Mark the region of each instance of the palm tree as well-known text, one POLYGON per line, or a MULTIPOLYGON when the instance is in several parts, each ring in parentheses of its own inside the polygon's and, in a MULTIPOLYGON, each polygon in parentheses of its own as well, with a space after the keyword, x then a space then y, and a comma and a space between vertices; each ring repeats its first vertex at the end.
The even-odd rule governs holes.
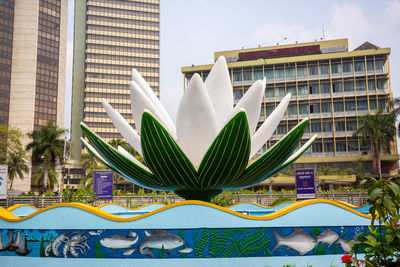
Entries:
POLYGON ((24 150, 17 152, 11 152, 7 157, 8 173, 8 177, 10 184, 10 190, 13 190, 12 189, 14 178, 18 176, 20 179, 24 179, 24 177, 23 173, 28 173, 29 169, 27 165, 26 164, 26 154, 24 150))
POLYGON ((54 186, 58 184, 57 177, 57 172, 55 171, 55 167, 54 165, 50 165, 49 169, 45 170, 45 165, 41 165, 35 172, 32 176, 32 180, 34 185, 38 185, 43 184, 44 191, 45 189, 46 191, 48 187, 50 190, 54 190, 54 186))
POLYGON ((112 147, 118 149, 118 146, 120 146, 141 162, 144 163, 144 160, 142 156, 123 139, 113 139, 108 142, 112 147))
POLYGON ((43 183, 44 191, 47 191, 48 180, 49 176, 49 169, 54 168, 57 161, 61 161, 63 156, 63 152, 64 144, 63 136, 66 132, 66 129, 58 128, 52 121, 48 121, 45 126, 28 134, 28 135, 33 141, 27 145, 26 150, 32 150, 32 163, 43 163, 43 183))
POLYGON ((81 163, 82 167, 86 170, 86 176, 79 182, 86 188, 90 188, 94 185, 93 184, 94 169, 100 169, 104 168, 93 156, 92 154, 88 153, 83 153, 81 157, 81 163))
POLYGON ((353 137, 358 137, 363 144, 370 144, 372 152, 373 160, 373 166, 377 168, 377 172, 380 179, 382 174, 381 167, 381 157, 382 149, 388 149, 396 134, 396 125, 395 127, 396 118, 393 112, 391 113, 384 113, 383 108, 380 108, 375 115, 368 114, 360 118, 360 123, 358 127, 353 134, 353 137))

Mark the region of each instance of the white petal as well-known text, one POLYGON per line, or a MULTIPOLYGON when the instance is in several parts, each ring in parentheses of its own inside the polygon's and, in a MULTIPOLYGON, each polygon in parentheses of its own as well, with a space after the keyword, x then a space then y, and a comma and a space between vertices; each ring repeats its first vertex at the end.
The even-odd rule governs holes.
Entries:
POLYGON ((215 112, 209 95, 208 94, 204 84, 198 74, 194 74, 189 83, 188 87, 181 100, 177 113, 176 125, 177 129, 178 142, 181 148, 191 161, 193 165, 197 170, 203 157, 216 136, 217 132, 217 126, 215 112))
POLYGON ((103 106, 114 125, 119 131, 126 141, 141 155, 142 155, 141 145, 140 141, 140 137, 136 131, 130 126, 118 111, 114 110, 108 102, 104 99, 102 99, 102 102, 103 106))
POLYGON ((150 172, 150 170, 142 163, 127 151, 122 147, 120 146, 118 146, 118 151, 127 158, 133 162, 137 165, 150 172))
POLYGON ((176 138, 176 130, 174 126, 169 124, 164 118, 159 111, 154 105, 136 82, 132 81, 130 86, 131 90, 131 107, 134 120, 137 129, 140 131, 142 115, 145 109, 148 109, 163 125, 174 138, 176 138))
POLYGON ((256 129, 260 116, 261 103, 263 99, 264 91, 266 83, 265 78, 263 81, 259 80, 254 83, 248 90, 235 107, 232 113, 236 113, 237 109, 244 108, 245 110, 249 125, 250 130, 250 134, 253 135, 256 129))
POLYGON ((307 141, 304 145, 288 158, 283 164, 287 163, 294 159, 295 158, 305 150, 309 148, 308 147, 317 137, 317 135, 314 135, 311 139, 307 141))
POLYGON ((145 80, 141 75, 136 69, 132 69, 132 80, 138 84, 140 88, 141 88, 148 98, 158 110, 161 116, 163 117, 170 128, 175 128, 174 124, 175 125, 164 106, 162 104, 159 99, 154 93, 154 92, 145 80))
POLYGON ((98 158, 102 161, 104 162, 108 162, 95 150, 96 149, 92 147, 84 138, 80 137, 80 139, 84 144, 85 147, 89 149, 91 153, 92 153, 98 158))
POLYGON ((232 86, 228 69, 227 64, 225 58, 221 56, 217 60, 210 72, 205 82, 206 87, 214 108, 219 129, 223 127, 232 113, 233 105, 233 93, 232 86))
POLYGON ((251 149, 250 158, 252 158, 257 152, 268 140, 272 135, 279 124, 287 108, 290 101, 291 94, 289 93, 284 97, 280 103, 259 128, 252 137, 251 144, 251 149))

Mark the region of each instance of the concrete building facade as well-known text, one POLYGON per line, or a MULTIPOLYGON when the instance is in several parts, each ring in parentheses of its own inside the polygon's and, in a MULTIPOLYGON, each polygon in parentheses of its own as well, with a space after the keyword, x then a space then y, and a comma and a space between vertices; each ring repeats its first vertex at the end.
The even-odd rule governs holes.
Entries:
MULTIPOLYGON (((352 138, 353 131, 359 127, 359 117, 368 113, 374 114, 381 107, 387 112, 391 111, 387 102, 392 99, 389 62, 390 48, 380 48, 367 42, 354 50, 349 52, 347 39, 334 40, 267 47, 216 52, 213 57, 225 56, 227 60, 232 82, 235 104, 256 80, 266 77, 267 83, 260 115, 260 124, 267 118, 285 95, 291 93, 292 97, 287 112, 278 127, 273 137, 266 143, 261 152, 272 146, 300 121, 305 118, 309 118, 309 124, 301 143, 305 143, 312 135, 317 134, 318 138, 307 153, 294 164, 296 168, 311 167, 317 170, 323 167, 337 168, 341 170, 361 165, 368 174, 372 172, 372 159, 370 146, 352 138)), ((384 172, 388 173, 396 169, 399 156, 397 150, 397 146, 394 142, 389 151, 385 151, 382 157, 382 167, 384 172)), ((198 72, 205 80, 210 70, 212 65, 182 67, 186 86, 192 75, 198 72)))
POLYGON ((132 68, 136 68, 150 85, 158 96, 159 92, 159 0, 115 0, 111 1, 105 0, 89 0, 87 1, 75 1, 74 59, 73 68, 73 82, 71 136, 72 150, 71 165, 72 169, 80 167, 80 159, 83 147, 79 138, 83 136, 79 126, 80 122, 84 122, 103 138, 107 141, 116 138, 122 138, 111 122, 102 106, 101 101, 104 97, 133 127, 133 121, 130 104, 130 85, 132 68))
MULTIPOLYGON (((0 123, 21 129, 23 133, 29 133, 40 128, 48 121, 53 121, 59 127, 64 127, 64 114, 66 62, 67 14, 67 1, 55 0, 36 0, 28 1, 6 0, 0 2, 0 32, 2 36, 0 43, 0 52, 2 56, 0 60, 0 77, 1 81, 0 96, 0 123)), ((31 179, 15 179, 13 189, 29 191, 31 187, 31 179)), ((25 146, 30 141, 26 135, 22 141, 25 146)))

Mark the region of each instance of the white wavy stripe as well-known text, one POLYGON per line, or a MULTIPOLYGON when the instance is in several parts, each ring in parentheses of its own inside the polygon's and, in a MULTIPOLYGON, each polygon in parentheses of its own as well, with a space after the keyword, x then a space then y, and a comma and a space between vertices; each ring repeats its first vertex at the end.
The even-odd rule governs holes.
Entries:
POLYGON ((102 161, 104 162, 108 162, 91 146, 84 138, 80 137, 80 139, 85 146, 86 147, 89 149, 91 153, 92 153, 102 161))
POLYGON ((175 127, 174 125, 175 125, 169 114, 158 98, 154 93, 154 92, 145 80, 138 71, 134 68, 133 70, 132 68, 132 81, 135 81, 141 88, 148 98, 158 110, 160 114, 164 119, 171 129, 175 127))
POLYGON ((130 126, 119 112, 113 109, 109 103, 104 99, 102 99, 102 102, 103 106, 114 125, 119 131, 126 141, 141 155, 142 155, 142 151, 140 141, 140 137, 134 129, 130 126))
POLYGON ((289 162, 294 159, 299 155, 302 153, 303 153, 304 150, 308 149, 308 147, 317 137, 317 135, 314 135, 311 139, 307 141, 304 145, 288 158, 282 165, 283 165, 289 162))
POLYGON ((132 112, 136 127, 140 131, 142 115, 145 109, 149 110, 161 123, 176 140, 176 129, 174 125, 169 125, 159 111, 152 102, 147 96, 136 82, 132 81, 130 86, 131 92, 130 99, 131 97, 131 106, 132 112))
POLYGON ((252 145, 251 147, 250 160, 257 152, 268 140, 272 135, 279 124, 285 112, 290 101, 291 94, 289 93, 284 97, 280 103, 270 115, 259 128, 252 137, 251 143, 252 145))
POLYGON ((228 117, 231 115, 233 107, 233 95, 232 84, 230 78, 229 72, 225 58, 222 56, 220 56, 215 63, 206 79, 205 84, 206 87, 216 114, 216 118, 218 129, 222 129, 227 121, 228 117))
POLYGON ((245 94, 239 101, 233 110, 233 113, 236 113, 237 110, 242 108, 245 110, 250 130, 250 135, 252 136, 256 129, 260 117, 261 103, 263 99, 265 84, 266 86, 266 81, 264 77, 264 80, 258 80, 249 88, 245 94))
POLYGON ((148 168, 147 166, 146 166, 137 159, 122 147, 120 146, 118 146, 118 151, 127 158, 133 162, 137 165, 150 172, 151 172, 148 168))

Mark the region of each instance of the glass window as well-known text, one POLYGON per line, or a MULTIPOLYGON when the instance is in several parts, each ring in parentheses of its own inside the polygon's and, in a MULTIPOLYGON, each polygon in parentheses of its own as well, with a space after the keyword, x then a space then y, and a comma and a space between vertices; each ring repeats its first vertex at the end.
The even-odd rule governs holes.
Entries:
POLYGON ((331 112, 331 103, 329 102, 322 102, 321 107, 322 113, 327 113, 331 112))
POLYGON ((298 88, 298 94, 301 95, 307 95, 308 93, 307 85, 299 85, 298 88))
POLYGON ((331 64, 331 73, 334 74, 340 74, 341 72, 341 67, 340 63, 333 63, 335 64, 331 64))
POLYGON ((356 141, 349 141, 348 144, 348 151, 358 151, 358 142, 356 141))
POLYGON ((334 105, 334 112, 342 112, 344 111, 344 107, 343 102, 335 102, 334 105))
POLYGON ((254 74, 254 80, 262 80, 263 78, 263 73, 261 69, 261 71, 259 70, 257 71, 255 71, 254 74))
POLYGON ((332 90, 334 93, 338 92, 342 92, 342 83, 340 82, 333 82, 332 86, 332 90))
POLYGON ((346 152, 346 142, 344 141, 336 141, 336 151, 339 152, 346 152))
POLYGON ((264 108, 262 107, 261 106, 260 113, 260 120, 264 120, 265 118, 264 112, 264 108))
POLYGON ((329 75, 329 65, 327 64, 321 64, 320 67, 320 74, 323 75, 329 75))
POLYGON ((373 59, 368 59, 367 62, 367 71, 370 72, 374 72, 374 64, 373 59))
POLYGON ((313 114, 317 113, 320 113, 320 105, 318 104, 310 104, 310 113, 315 113, 313 114))
POLYGON ((382 73, 383 71, 383 60, 380 59, 378 60, 379 59, 375 60, 376 73, 377 72, 382 73))
POLYGON ((297 87, 291 86, 289 87, 287 87, 287 88, 288 94, 289 92, 292 96, 296 96, 297 95, 296 88, 297 87))
POLYGON ((375 84, 375 80, 373 78, 372 80, 368 80, 368 90, 376 90, 375 84))
POLYGON ((241 72, 234 72, 234 77, 233 78, 234 82, 241 81, 242 79, 242 77, 241 72))
POLYGON ((304 66, 298 66, 297 69, 297 75, 298 77, 302 77, 306 76, 306 67, 304 66))
POLYGON ((364 61, 357 61, 359 62, 355 62, 355 72, 364 72, 365 70, 365 65, 364 61))
POLYGON ((319 122, 312 122, 311 125, 311 132, 314 133, 320 133, 321 131, 321 123, 319 122))
POLYGON ((289 67, 287 68, 286 69, 286 79, 291 79, 295 77, 295 68, 293 67, 289 67))
POLYGON ((333 145, 333 141, 324 141, 324 152, 334 152, 333 145))
POLYGON ((278 87, 280 88, 276 88, 278 93, 276 94, 280 97, 281 97, 285 96, 285 88, 283 87, 278 87))
POLYGON ((297 105, 295 104, 290 104, 288 109, 289 111, 289 115, 297 115, 297 105))
POLYGON ((347 131, 353 131, 357 129, 357 122, 354 120, 347 120, 346 127, 347 131))
POLYGON ((309 114, 309 110, 307 109, 309 109, 309 105, 307 104, 300 104, 299 107, 299 114, 309 114))
POLYGON ((335 121, 335 131, 337 132, 341 132, 345 131, 345 122, 343 121, 335 121))
POLYGON ((321 83, 321 92, 326 94, 326 93, 330 94, 331 88, 329 83, 321 83))
POLYGON ((234 100, 239 100, 241 98, 243 94, 242 95, 242 90, 234 90, 233 92, 234 96, 234 100))
POLYGON ((317 76, 318 74, 318 66, 316 65, 312 65, 310 66, 309 64, 308 69, 309 67, 309 75, 312 76, 317 76))
POLYGON ((274 88, 270 86, 267 86, 266 89, 266 97, 274 97, 274 88))
POLYGON ((352 73, 353 71, 353 63, 351 62, 343 62, 343 73, 352 73))
POLYGON ((322 151, 322 143, 317 141, 318 142, 314 142, 312 145, 312 152, 317 153, 321 153, 322 151))
POLYGON ((365 100, 358 100, 357 103, 357 109, 360 111, 364 111, 368 110, 368 108, 367 101, 365 100))
POLYGON ((387 80, 385 79, 380 79, 378 80, 377 81, 377 89, 383 90, 381 89, 387 89, 387 80))
POLYGON ((356 111, 356 107, 355 102, 353 99, 352 101, 346 100, 346 111, 356 111))
POLYGON ((354 82, 352 81, 345 81, 344 84, 344 91, 351 92, 349 91, 354 91, 354 82))
POLYGON ((267 80, 274 80, 274 74, 273 70, 266 70, 265 72, 265 76, 267 80))
POLYGON ((366 90, 366 85, 365 80, 357 80, 356 83, 356 89, 357 91, 361 91, 366 90))
POLYGON ((309 89, 309 94, 319 94, 319 89, 318 84, 310 84, 309 89))
POLYGON ((332 132, 332 122, 323 122, 323 132, 332 132))
POLYGON ((275 72, 275 78, 276 80, 280 80, 284 79, 284 70, 283 68, 281 69, 276 69, 275 72))
POLYGON ((252 81, 252 75, 251 71, 246 71, 244 72, 243 73, 243 80, 246 81, 252 81))
POLYGON ((266 113, 267 117, 273 112, 274 108, 273 106, 267 106, 266 111, 266 113))

